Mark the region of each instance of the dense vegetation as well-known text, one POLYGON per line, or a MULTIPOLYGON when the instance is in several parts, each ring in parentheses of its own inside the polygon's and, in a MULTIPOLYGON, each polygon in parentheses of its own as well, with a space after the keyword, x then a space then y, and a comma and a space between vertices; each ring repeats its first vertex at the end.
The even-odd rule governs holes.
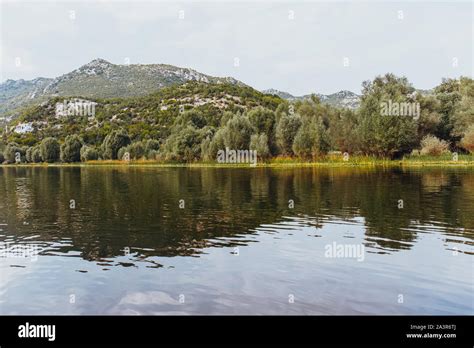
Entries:
POLYGON ((417 93, 406 78, 387 74, 364 83, 360 108, 356 110, 340 109, 323 103, 315 96, 303 101, 289 102, 273 95, 265 95, 249 87, 226 84, 209 84, 193 82, 166 88, 149 96, 120 99, 96 99, 97 105, 94 116, 69 116, 58 118, 55 114, 55 104, 63 102, 64 98, 53 98, 48 103, 24 109, 15 123, 32 123, 34 130, 28 133, 3 132, 0 160, 8 163, 23 162, 73 162, 93 160, 140 159, 179 162, 215 161, 218 150, 227 148, 237 150, 254 149, 261 161, 276 157, 295 158, 307 161, 323 159, 330 151, 383 158, 398 158, 405 155, 417 156, 424 155, 436 156, 455 151, 461 153, 474 152, 474 82, 471 78, 446 79, 430 93, 417 93), (381 103, 397 103, 419 104, 419 114, 415 116, 388 116, 381 114, 381 103))

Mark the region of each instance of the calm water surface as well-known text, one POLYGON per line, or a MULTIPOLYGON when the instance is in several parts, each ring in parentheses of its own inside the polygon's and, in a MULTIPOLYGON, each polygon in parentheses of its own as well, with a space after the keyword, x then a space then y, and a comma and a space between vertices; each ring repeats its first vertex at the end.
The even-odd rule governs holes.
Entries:
POLYGON ((138 168, 50 168, 0 167, 0 314, 474 314, 474 169, 425 169, 421 170, 344 168, 252 169, 138 168), (359 256, 328 257, 327 250, 335 245, 356 247, 363 252, 359 256))

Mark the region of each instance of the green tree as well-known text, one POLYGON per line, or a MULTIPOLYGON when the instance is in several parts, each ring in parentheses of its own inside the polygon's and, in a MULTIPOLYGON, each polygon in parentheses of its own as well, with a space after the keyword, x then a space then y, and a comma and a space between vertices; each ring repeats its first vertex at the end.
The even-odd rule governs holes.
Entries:
POLYGON ((465 132, 463 137, 461 140, 460 145, 466 150, 474 154, 474 124, 471 124, 465 132))
POLYGON ((26 153, 25 149, 21 147, 16 143, 10 143, 5 147, 4 154, 5 160, 9 163, 16 163, 18 158, 19 159, 21 163, 26 161, 26 153))
POLYGON ((130 153, 133 159, 140 159, 144 157, 145 153, 145 147, 143 143, 139 141, 138 142, 134 142, 128 146, 130 153))
POLYGON ((206 137, 201 143, 201 159, 203 159, 205 161, 211 161, 215 159, 212 154, 211 147, 212 141, 210 137, 206 137))
POLYGON ((160 142, 157 140, 153 139, 149 139, 144 142, 144 147, 145 157, 148 159, 155 159, 160 149, 160 142))
POLYGON ((120 160, 130 160, 132 159, 129 152, 129 147, 127 146, 120 148, 117 153, 117 159, 120 160), (126 153, 128 156, 128 158, 125 157, 126 153))
POLYGON ((441 115, 439 112, 439 100, 435 96, 431 95, 425 96, 417 93, 416 101, 420 104, 420 116, 417 122, 417 144, 426 136, 430 134, 436 134, 440 126, 441 120, 441 115))
POLYGON ((145 153, 147 153, 151 151, 158 151, 160 148, 160 142, 157 140, 153 139, 149 139, 145 141, 145 153))
POLYGON ((244 150, 249 148, 250 140, 251 136, 255 130, 246 116, 238 115, 234 115, 234 117, 228 121, 226 125, 223 130, 222 136, 225 147, 235 150, 244 150))
POLYGON ((29 147, 26 152, 26 153, 25 157, 27 162, 29 163, 33 163, 34 162, 32 156, 33 158, 32 154, 33 156, 34 147, 29 147))
POLYGON ((191 162, 200 158, 201 152, 201 142, 203 138, 203 133, 190 125, 189 125, 177 131, 173 132, 164 144, 164 154, 166 160, 191 162))
POLYGON ((322 155, 322 154, 326 154, 329 149, 329 141, 327 132, 321 119, 315 120, 310 120, 312 121, 307 120, 303 122, 296 135, 294 140, 292 149, 296 155, 304 159, 308 159, 322 155))
POLYGON ((389 105, 400 105, 400 103, 415 103, 411 100, 414 89, 405 77, 399 78, 392 74, 385 74, 387 75, 377 77, 372 81, 365 81, 363 84, 363 93, 360 108, 358 114, 359 118, 357 132, 360 148, 362 152, 382 157, 392 157, 406 153, 411 151, 417 140, 415 116, 391 114, 386 115, 383 111, 389 105))
POLYGON ((62 162, 81 162, 81 156, 80 152, 83 145, 83 140, 77 135, 71 135, 66 137, 65 142, 61 145, 60 150, 60 157, 62 162))
POLYGON ((218 151, 221 150, 225 150, 225 148, 224 137, 226 132, 225 128, 222 128, 217 131, 213 137, 208 139, 207 141, 203 143, 201 147, 203 156, 207 160, 216 160, 218 151))
POLYGON ((35 146, 34 145, 33 150, 31 155, 31 159, 33 163, 39 163, 43 161, 41 155, 41 149, 39 145, 35 146))
POLYGON ((120 129, 110 132, 105 138, 102 144, 102 153, 105 159, 112 159, 114 160, 117 159, 117 154, 119 149, 126 146, 130 143, 130 138, 125 130, 120 129))
POLYGON ((97 160, 99 156, 99 155, 96 149, 90 146, 84 145, 83 145, 80 151, 80 153, 81 161, 86 162, 86 161, 97 160))
POLYGON ((331 115, 329 126, 327 133, 332 150, 333 149, 345 152, 353 153, 360 148, 356 132, 355 131, 358 126, 357 114, 353 110, 345 109, 342 110, 338 110, 331 115))
POLYGON ((120 149, 119 150, 117 156, 118 159, 122 160, 125 153, 128 153, 130 157, 128 158, 135 160, 137 160, 143 158, 145 154, 145 147, 143 143, 139 141, 138 142, 134 142, 127 146, 120 149))
POLYGON ((452 137, 453 141, 456 141, 464 136, 466 131, 470 126, 474 124, 474 80, 466 77, 461 77, 459 83, 459 92, 461 97, 452 115, 452 137))
POLYGON ((294 139, 301 125, 301 117, 297 114, 292 115, 282 114, 276 128, 276 142, 279 148, 281 153, 285 155, 294 155, 292 147, 294 139))
POLYGON ((451 133, 453 129, 453 115, 456 109, 457 104, 461 99, 461 95, 459 89, 459 80, 455 79, 443 79, 442 83, 436 87, 434 91, 439 103, 438 109, 441 116, 441 119, 437 130, 435 135, 439 138, 445 140, 451 140, 451 133))
POLYGON ((257 153, 258 158, 262 159, 260 160, 265 160, 270 156, 270 152, 268 144, 268 138, 266 134, 262 133, 263 134, 255 134, 251 136, 250 145, 250 150, 255 150, 257 153))
POLYGON ((60 158, 60 146, 58 142, 55 138, 50 137, 48 138, 43 139, 40 145, 40 149, 41 157, 44 161, 49 163, 58 162, 60 158))
POLYGON ((275 133, 276 117, 275 113, 271 110, 262 107, 258 107, 251 110, 247 113, 248 118, 251 124, 256 130, 258 134, 264 134, 267 136, 268 142, 267 146, 272 154, 277 154, 277 147, 275 141, 275 133))
POLYGON ((230 111, 225 111, 222 116, 220 121, 220 125, 221 127, 225 127, 225 126, 228 122, 228 121, 234 117, 234 113, 233 113, 230 111))
POLYGON ((200 129, 206 126, 207 122, 205 118, 202 113, 198 111, 193 109, 194 110, 189 110, 179 114, 174 123, 177 126, 185 126, 190 125, 194 127, 195 128, 200 129))

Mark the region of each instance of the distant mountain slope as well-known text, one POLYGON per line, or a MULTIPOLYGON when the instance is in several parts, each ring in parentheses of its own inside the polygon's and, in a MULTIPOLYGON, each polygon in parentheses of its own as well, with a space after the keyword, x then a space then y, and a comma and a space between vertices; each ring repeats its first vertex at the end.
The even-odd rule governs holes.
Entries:
POLYGON ((191 69, 162 64, 147 64, 117 65, 102 59, 95 59, 89 63, 71 72, 56 78, 38 78, 30 81, 20 80, 8 80, 0 85, 0 115, 19 107, 40 102, 56 96, 79 96, 93 98, 105 98, 138 96, 150 94, 170 85, 179 84, 189 81, 195 81, 207 83, 226 83, 244 86, 243 83, 231 77, 215 77, 200 73, 191 69))
MULTIPOLYGON (((358 108, 360 104, 360 96, 350 91, 344 90, 339 92, 327 95, 321 94, 314 94, 324 103, 337 107, 341 107, 345 108, 354 109, 358 108)), ((294 96, 287 92, 277 90, 273 89, 269 89, 262 92, 268 94, 276 95, 283 99, 291 101, 309 99, 312 94, 300 96, 294 96)))

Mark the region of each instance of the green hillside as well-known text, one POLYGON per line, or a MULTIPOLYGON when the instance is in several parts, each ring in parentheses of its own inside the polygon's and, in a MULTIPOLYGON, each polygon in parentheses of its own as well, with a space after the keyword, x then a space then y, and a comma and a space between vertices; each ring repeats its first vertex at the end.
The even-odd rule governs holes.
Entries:
POLYGON ((264 94, 249 87, 223 83, 213 84, 201 82, 189 82, 184 84, 167 87, 147 96, 139 97, 105 99, 80 97, 97 103, 95 110, 95 117, 81 116, 69 116, 61 118, 56 118, 56 104, 73 99, 78 97, 55 97, 40 105, 27 107, 19 112, 19 117, 10 124, 8 133, 4 135, 4 142, 15 142, 21 145, 33 146, 44 138, 53 137, 61 141, 67 136, 73 134, 79 135, 89 144, 100 145, 108 133, 114 129, 125 128, 133 141, 150 138, 163 140, 169 136, 171 127, 178 116, 190 110, 201 114, 206 125, 210 127, 219 127, 224 112, 241 113, 256 107, 260 106, 273 110, 282 102, 281 98, 264 94), (18 134, 11 130, 16 126, 23 123, 32 123, 34 131, 27 134, 18 134))

